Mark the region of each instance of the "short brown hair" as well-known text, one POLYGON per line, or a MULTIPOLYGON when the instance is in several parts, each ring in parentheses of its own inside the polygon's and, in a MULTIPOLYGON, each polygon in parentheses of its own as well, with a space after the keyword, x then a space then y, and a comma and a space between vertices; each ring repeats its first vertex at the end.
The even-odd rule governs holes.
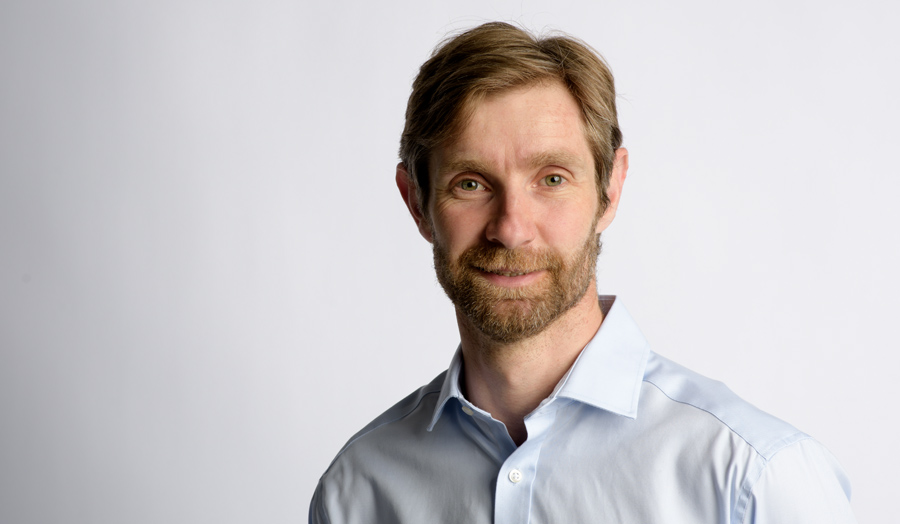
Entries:
POLYGON ((466 31, 443 42, 422 66, 413 84, 406 112, 406 120, 400 143, 400 158, 415 181, 420 202, 426 215, 430 188, 428 165, 432 150, 456 138, 471 114, 473 103, 492 93, 547 80, 563 82, 581 108, 586 130, 586 137, 594 157, 598 184, 601 213, 609 203, 607 191, 616 151, 621 146, 622 134, 618 127, 613 76, 603 58, 586 44, 569 36, 561 35, 540 38, 508 23, 491 22, 466 31))

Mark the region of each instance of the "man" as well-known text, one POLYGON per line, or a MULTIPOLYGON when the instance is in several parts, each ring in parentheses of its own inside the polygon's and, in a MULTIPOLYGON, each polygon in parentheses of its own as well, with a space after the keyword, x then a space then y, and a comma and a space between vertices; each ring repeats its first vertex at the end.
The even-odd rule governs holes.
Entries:
POLYGON ((613 78, 603 61, 585 45, 564 36, 540 40, 510 25, 491 22, 445 42, 422 67, 410 96, 396 177, 397 186, 422 236, 433 244, 437 278, 455 306, 461 342, 448 370, 383 414, 347 442, 320 481, 310 508, 310 523, 685 523, 854 522, 849 506, 849 484, 833 457, 810 437, 742 401, 724 387, 653 353, 618 298, 597 296, 595 274, 600 234, 613 220, 629 166, 617 122, 613 78))

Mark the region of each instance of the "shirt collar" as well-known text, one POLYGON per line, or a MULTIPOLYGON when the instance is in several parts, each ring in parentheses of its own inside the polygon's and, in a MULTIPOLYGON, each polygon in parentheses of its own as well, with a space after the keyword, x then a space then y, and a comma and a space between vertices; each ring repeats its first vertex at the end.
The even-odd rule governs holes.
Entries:
MULTIPOLYGON (((623 304, 613 296, 600 296, 599 301, 605 315, 599 330, 582 351, 572 366, 545 402, 557 397, 571 399, 630 418, 636 418, 639 396, 645 368, 650 351, 649 345, 623 304)), ((428 431, 432 429, 442 414, 445 405, 452 397, 464 404, 474 408, 464 397, 459 388, 459 380, 462 367, 461 345, 455 353, 445 378, 428 431)))
POLYGON ((465 400, 459 388, 459 380, 462 367, 462 352, 460 344, 457 348, 446 374, 444 380, 432 419, 427 429, 429 432, 433 429, 443 411, 445 405, 451 398, 455 398, 462 402, 466 401, 465 400))
POLYGON ((631 418, 636 418, 639 395, 650 350, 649 345, 623 304, 613 296, 600 296, 600 303, 606 315, 598 331, 579 356, 551 395, 571 399, 631 418))

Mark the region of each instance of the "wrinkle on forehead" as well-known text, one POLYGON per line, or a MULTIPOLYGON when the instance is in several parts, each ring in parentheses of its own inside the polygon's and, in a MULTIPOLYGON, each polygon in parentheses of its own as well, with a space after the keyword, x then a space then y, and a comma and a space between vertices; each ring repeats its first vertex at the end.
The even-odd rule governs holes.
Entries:
POLYGON ((557 166, 570 171, 593 172, 595 167, 583 114, 576 100, 565 85, 556 81, 534 83, 480 96, 468 104, 464 125, 454 137, 432 151, 428 169, 435 178, 463 172, 494 174, 513 167, 535 170, 548 166, 557 166), (515 149, 503 151, 509 145, 515 149), (490 137, 498 137, 496 144, 490 137))
MULTIPOLYGON (((585 159, 581 156, 566 150, 540 151, 532 155, 526 160, 525 165, 530 168, 536 170, 548 166, 558 166, 570 170, 587 170, 588 166, 585 165, 585 159)), ((469 172, 485 174, 492 174, 495 168, 490 163, 474 158, 459 157, 443 163, 436 168, 439 176, 444 174, 469 172)))

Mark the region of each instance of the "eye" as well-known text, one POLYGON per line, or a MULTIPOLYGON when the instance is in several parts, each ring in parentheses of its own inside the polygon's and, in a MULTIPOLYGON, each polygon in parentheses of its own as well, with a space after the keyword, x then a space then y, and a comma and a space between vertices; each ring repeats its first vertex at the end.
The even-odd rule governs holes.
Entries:
POLYGON ((558 175, 549 175, 544 178, 544 183, 548 186, 557 186, 561 185, 564 180, 562 176, 558 175))
POLYGON ((461 181, 456 184, 461 189, 465 191, 475 191, 481 188, 483 186, 478 182, 471 179, 467 179, 461 181))

